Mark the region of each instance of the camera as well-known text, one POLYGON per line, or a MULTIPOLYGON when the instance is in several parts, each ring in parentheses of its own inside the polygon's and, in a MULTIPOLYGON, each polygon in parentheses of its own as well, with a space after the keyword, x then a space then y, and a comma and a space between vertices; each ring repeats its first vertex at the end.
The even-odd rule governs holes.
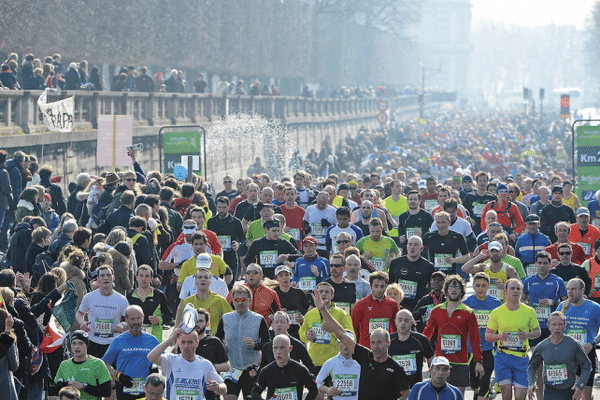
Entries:
POLYGON ((130 151, 130 150, 141 151, 143 150, 143 144, 141 143, 136 143, 138 144, 130 145, 126 146, 127 150, 130 151))

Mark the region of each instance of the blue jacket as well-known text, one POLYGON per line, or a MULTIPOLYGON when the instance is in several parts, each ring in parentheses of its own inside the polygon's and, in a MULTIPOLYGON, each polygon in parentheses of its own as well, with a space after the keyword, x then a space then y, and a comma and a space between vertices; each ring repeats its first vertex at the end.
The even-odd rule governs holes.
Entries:
POLYGON ((104 233, 108 234, 115 226, 121 226, 127 229, 129 225, 129 220, 134 214, 134 210, 131 209, 123 205, 122 205, 111 213, 108 217, 105 224, 104 233))
POLYGON ((517 243, 515 247, 515 256, 520 259, 523 265, 524 266, 535 263, 535 257, 538 252, 544 249, 551 244, 549 238, 545 235, 538 231, 534 236, 528 232, 524 233, 517 238, 517 243))
POLYGON ((328 278, 329 274, 329 263, 327 259, 318 256, 314 260, 310 261, 303 257, 297 259, 295 265, 293 278, 292 280, 298 284, 301 278, 306 277, 315 277, 316 281, 315 285, 328 278), (316 265, 319 272, 319 276, 317 277, 312 273, 311 266, 316 265))
POLYGON ((407 400, 431 400, 435 399, 440 400, 463 400, 463 396, 459 389, 447 382, 445 387, 438 393, 436 389, 431 385, 430 380, 417 383, 411 390, 407 400))

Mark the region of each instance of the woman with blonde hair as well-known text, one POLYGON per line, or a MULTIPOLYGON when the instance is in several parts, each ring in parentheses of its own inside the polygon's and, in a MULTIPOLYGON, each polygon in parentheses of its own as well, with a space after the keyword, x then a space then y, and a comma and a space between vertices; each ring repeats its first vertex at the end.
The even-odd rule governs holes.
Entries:
POLYGON ((14 383, 13 373, 18 369, 19 364, 18 353, 16 343, 16 336, 12 329, 14 322, 12 315, 4 308, 0 308, 0 353, 3 354, 0 358, 0 385, 3 389, 3 394, 2 398, 8 400, 17 400, 18 398, 14 383))

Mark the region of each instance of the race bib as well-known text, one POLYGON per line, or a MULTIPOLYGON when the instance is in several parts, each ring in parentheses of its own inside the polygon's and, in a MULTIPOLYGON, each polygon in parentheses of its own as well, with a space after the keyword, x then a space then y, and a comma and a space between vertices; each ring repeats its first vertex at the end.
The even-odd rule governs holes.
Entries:
POLYGON ((327 332, 326 331, 322 329, 322 323, 313 323, 312 325, 312 329, 315 334, 316 338, 315 337, 314 343, 323 344, 330 344, 331 340, 331 333, 327 332))
POLYGON ((337 388, 340 392, 339 396, 345 397, 346 396, 357 396, 358 390, 358 375, 352 374, 333 374, 333 386, 337 388))
POLYGON ((262 267, 271 267, 277 264, 278 253, 277 250, 269 250, 271 251, 264 250, 266 251, 261 251, 259 257, 260 259, 260 263, 262 267))
POLYGON ((371 334, 374 330, 378 328, 382 328, 389 332, 389 318, 371 318, 369 321, 369 334, 371 334))
POLYGON ((316 285, 316 277, 312 276, 313 277, 304 277, 300 278, 299 283, 299 288, 304 291, 312 291, 315 289, 316 285))
POLYGON ((531 277, 536 275, 537 273, 537 268, 535 264, 530 264, 525 267, 527 277, 531 277))
POLYGON ((398 285, 403 289, 405 298, 410 299, 414 299, 416 298, 417 286, 417 282, 410 281, 406 280, 398 280, 398 285))
POLYGON ((436 200, 434 199, 432 200, 424 200, 424 207, 427 212, 429 213, 440 203, 436 200))
POLYGON ((473 210, 474 216, 479 217, 481 217, 485 208, 485 204, 477 203, 476 202, 473 206, 473 210))
POLYGON ((434 258, 434 266, 437 272, 438 271, 451 271, 452 269, 452 264, 447 263, 445 259, 445 256, 453 256, 450 254, 445 254, 435 253, 434 258))
POLYGON ((288 235, 290 235, 296 242, 300 241, 300 229, 296 228, 290 228, 288 231, 288 235))
POLYGON ((416 228, 407 228, 406 231, 406 240, 410 239, 412 236, 416 235, 416 228))
POLYGON ((244 370, 233 368, 232 367, 229 371, 225 372, 222 376, 224 380, 229 380, 234 383, 237 383, 240 377, 244 370))
POLYGON ((94 336, 102 338, 109 338, 114 336, 112 331, 114 323, 114 319, 103 319, 97 318, 95 321, 94 336))
POLYGON ((479 328, 483 328, 483 329, 487 328, 488 323, 491 312, 491 310, 474 310, 479 328))
POLYGON ((296 318, 299 313, 299 310, 288 310, 286 311, 290 319, 290 324, 298 324, 296 318))
POLYGON ((552 385, 550 386, 558 385, 566 383, 568 376, 566 364, 553 364, 549 365, 545 365, 546 372, 547 384, 552 385))
POLYGON ((551 311, 551 307, 549 306, 538 305, 534 307, 536 314, 537 319, 541 321, 545 321, 549 318, 551 311))
POLYGON ((372 257, 369 261, 369 262, 373 268, 377 271, 384 271, 385 269, 386 263, 386 259, 382 257, 372 257))
POLYGON ((231 251, 231 236, 227 235, 219 235, 221 236, 217 236, 218 241, 221 246, 223 251, 231 251))
POLYGON ((457 353, 461 351, 461 339, 460 335, 453 335, 441 334, 441 349, 443 354, 453 354, 457 353))
POLYGON ((583 346, 587 341, 587 331, 584 329, 570 329, 567 331, 567 335, 571 337, 577 341, 583 346))
POLYGON ((324 237, 326 232, 325 228, 320 224, 322 223, 313 223, 309 226, 311 226, 311 230, 310 234, 316 238, 320 238, 324 237))
POLYGON ((145 378, 141 377, 143 378, 134 378, 133 381, 133 385, 131 388, 127 388, 123 387, 123 393, 125 394, 134 395, 143 394, 144 390, 143 386, 145 381, 145 378))
POLYGON ((199 400, 201 399, 199 390, 183 390, 177 389, 176 392, 176 400, 199 400))
POLYGON ((430 318, 431 314, 432 311, 435 306, 434 304, 431 304, 426 306, 426 311, 424 315, 423 316, 423 320, 424 324, 426 324, 430 318))
POLYGON ((600 290, 600 274, 596 274, 594 280, 594 290, 600 290))
POLYGON ((404 355, 397 355, 391 356, 404 370, 407 375, 414 375, 417 371, 416 354, 408 354, 404 355))
POLYGON ((502 298, 502 292, 500 289, 499 290, 495 284, 492 284, 488 289, 488 290, 487 294, 489 295, 497 298, 500 299, 502 298))
POLYGON ((502 346, 503 347, 509 350, 514 351, 523 351, 523 341, 519 338, 518 333, 514 332, 510 332, 507 337, 505 341, 503 341, 502 346))
POLYGON ((154 326, 145 324, 143 325, 142 326, 142 331, 147 333, 152 334, 153 328, 153 327, 154 326))
POLYGON ((591 245, 589 243, 577 242, 577 244, 578 244, 582 247, 584 251, 587 256, 590 256, 591 245))
POLYGON ((344 311, 348 314, 350 314, 350 303, 340 302, 335 302, 335 305, 344 311))
POLYGON ((286 388, 276 388, 274 391, 274 395, 275 393, 274 399, 279 400, 298 400, 297 391, 298 390, 294 387, 290 387, 286 388))

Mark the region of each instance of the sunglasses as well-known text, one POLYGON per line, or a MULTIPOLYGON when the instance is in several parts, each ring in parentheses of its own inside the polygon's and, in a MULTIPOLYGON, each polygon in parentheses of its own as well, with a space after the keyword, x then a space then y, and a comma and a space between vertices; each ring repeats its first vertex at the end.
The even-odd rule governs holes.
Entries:
POLYGON ((563 255, 570 255, 573 253, 571 252, 558 252, 558 254, 562 256, 563 255))
POLYGON ((184 224, 183 229, 195 229, 198 227, 194 225, 193 226, 191 225, 186 226, 184 224))
POLYGON ((351 242, 348 240, 337 240, 336 243, 339 244, 346 244, 351 242))
POLYGON ((245 303, 249 301, 249 299, 247 298, 234 298, 233 301, 235 303, 245 303))
POLYGON ((248 275, 258 275, 260 272, 256 270, 250 270, 245 273, 248 275))
POLYGON ((233 181, 229 180, 225 180, 227 181, 223 181, 223 183, 233 183, 233 181))
POLYGON ((341 268, 342 268, 346 265, 342 264, 330 264, 330 267, 341 268))
POLYGON ((510 192, 507 190, 499 190, 498 193, 501 193, 506 194, 510 192))

